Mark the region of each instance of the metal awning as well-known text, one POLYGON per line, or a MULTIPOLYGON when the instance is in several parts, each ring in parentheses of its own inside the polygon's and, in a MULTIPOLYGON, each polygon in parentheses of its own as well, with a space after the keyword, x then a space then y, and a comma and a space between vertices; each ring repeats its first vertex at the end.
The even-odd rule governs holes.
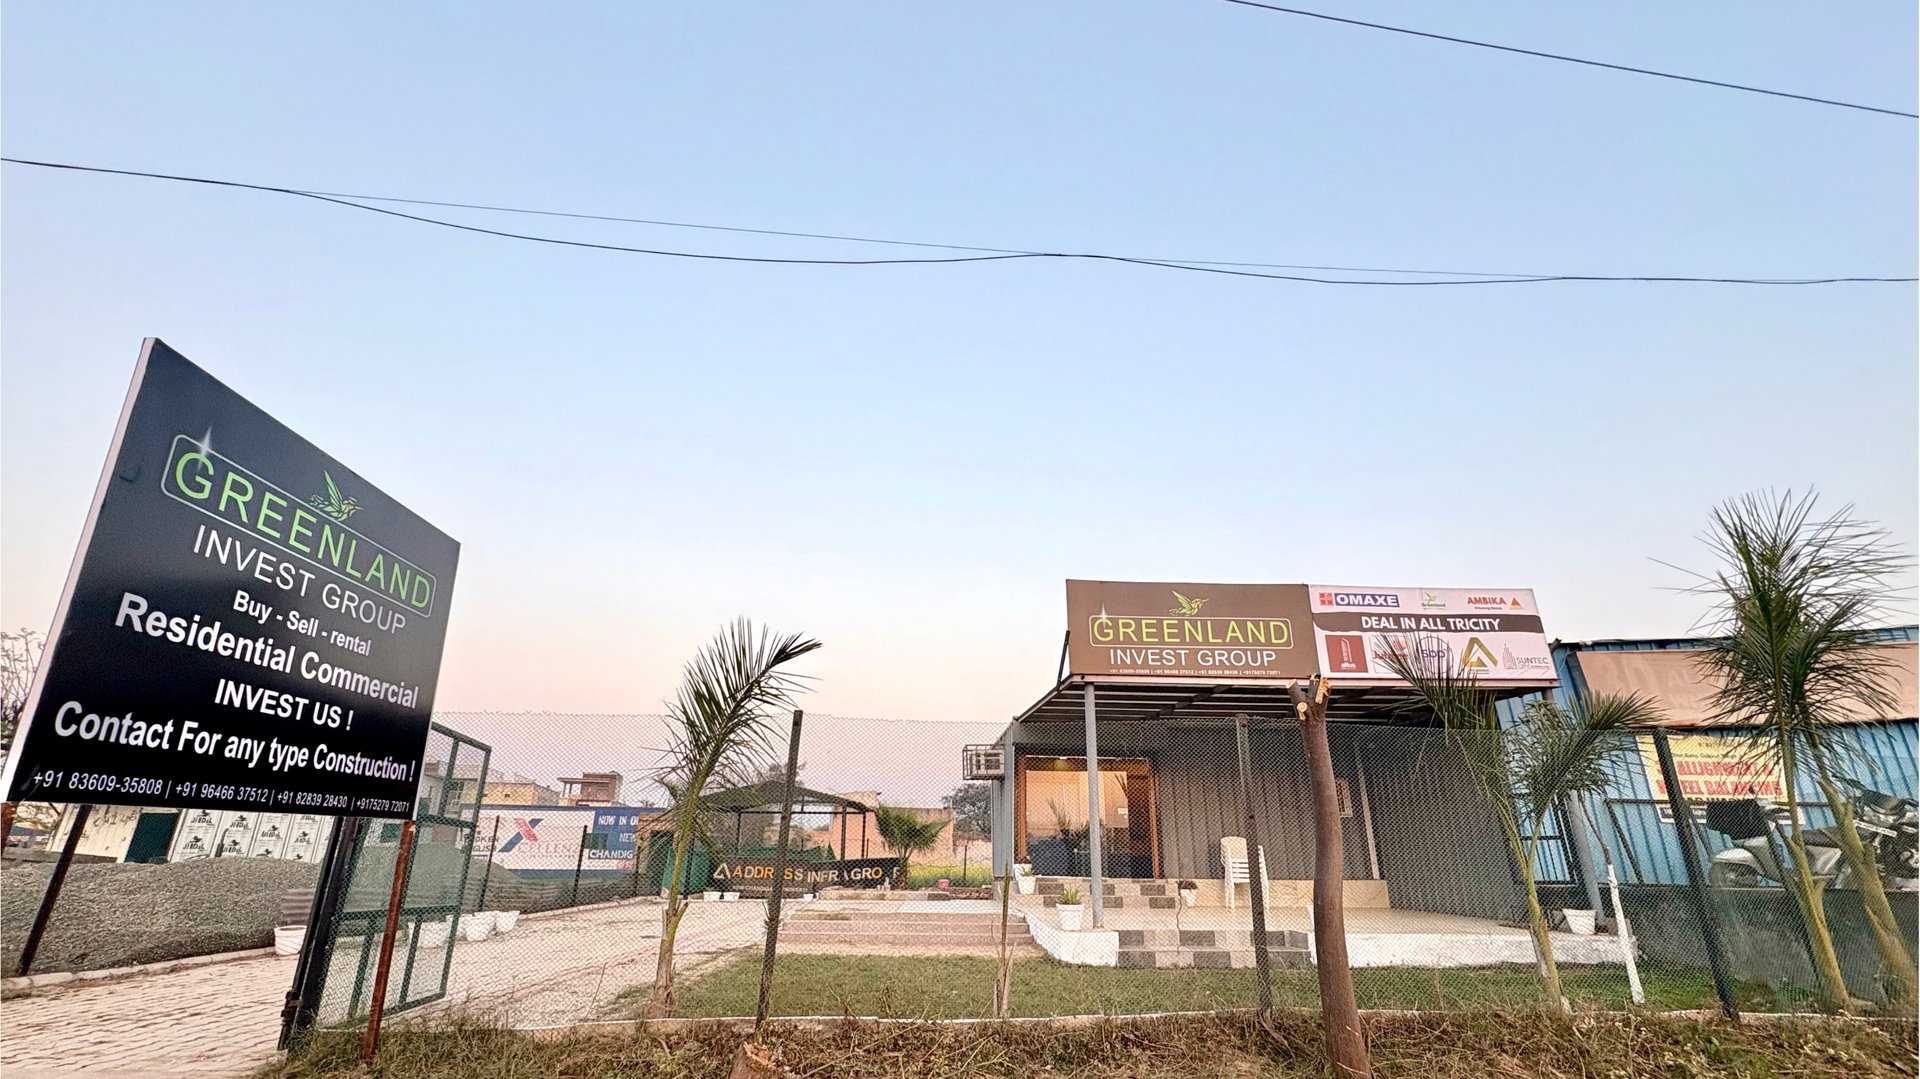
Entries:
MULTIPOLYGON (((785 783, 781 780, 769 780, 759 783, 716 792, 701 799, 704 808, 732 812, 743 812, 769 806, 781 806, 785 801, 785 783)), ((796 813, 803 812, 805 807, 843 809, 867 812, 873 808, 858 801, 834 794, 813 790, 795 785, 793 805, 796 813)))
MULTIPOLYGON (((1229 724, 1237 714, 1287 721, 1293 720, 1294 711, 1286 684, 1243 682, 1217 683, 1098 679, 1075 676, 1064 680, 1015 718, 1015 723, 1085 721, 1085 687, 1091 683, 1095 689, 1100 723, 1190 723, 1229 724)), ((1336 721, 1385 723, 1415 726, 1428 726, 1431 720, 1419 712, 1416 695, 1406 686, 1333 682, 1329 700, 1329 719, 1336 721)), ((1536 685, 1484 686, 1498 700, 1552 689, 1552 681, 1536 685)))

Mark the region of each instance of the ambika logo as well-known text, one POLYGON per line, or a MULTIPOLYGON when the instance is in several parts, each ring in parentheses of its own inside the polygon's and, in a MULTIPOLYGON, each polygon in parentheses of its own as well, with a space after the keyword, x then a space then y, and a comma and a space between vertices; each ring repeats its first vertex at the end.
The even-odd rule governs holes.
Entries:
POLYGON ((539 838, 536 829, 544 818, 534 818, 526 819, 516 818, 511 821, 517 833, 509 837, 500 847, 497 853, 506 853, 511 851, 524 840, 530 843, 539 843, 539 838))

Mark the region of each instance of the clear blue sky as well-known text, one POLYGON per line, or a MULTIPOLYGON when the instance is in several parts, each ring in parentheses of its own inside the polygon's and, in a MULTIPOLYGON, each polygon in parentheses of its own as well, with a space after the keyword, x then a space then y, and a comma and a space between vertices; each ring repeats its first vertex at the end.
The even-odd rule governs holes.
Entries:
MULTIPOLYGON (((1698 535, 1714 502, 1761 486, 1811 485, 1916 539, 1916 293, 1905 284, 1786 289, 1621 284, 1412 289, 1329 288, 1091 264, 809 268, 725 265, 547 248, 451 232, 286 198, 4 168, 4 381, 0 621, 39 628, 49 620, 142 336, 157 334, 464 542, 441 706, 655 711, 686 655, 737 613, 824 637, 813 708, 846 714, 1001 721, 1049 684, 1064 624, 1063 577, 1535 587, 1551 634, 1572 638, 1684 632, 1700 612, 1657 559, 1702 565, 1698 535)), ((7 5, 4 20, 4 150, 11 155, 358 192, 947 242, 1191 258, 1531 272, 1781 275, 1912 274, 1916 262, 1915 122, 1489 53, 1194 0, 1137 3, 602 6, 559 14, 515 5, 7 5)), ((1912 110, 1916 83, 1913 5, 1432 4, 1340 4, 1356 17, 1912 110)), ((854 258, 879 248, 448 211, 460 220, 564 236, 711 251, 854 258)))

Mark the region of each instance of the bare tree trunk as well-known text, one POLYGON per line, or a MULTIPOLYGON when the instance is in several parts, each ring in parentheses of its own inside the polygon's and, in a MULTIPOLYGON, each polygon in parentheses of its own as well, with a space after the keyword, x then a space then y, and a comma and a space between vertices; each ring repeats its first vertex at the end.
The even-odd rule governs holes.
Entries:
POLYGON ((1920 992, 1920 974, 1916 973, 1915 959, 1906 946, 1880 877, 1879 867, 1868 852, 1855 827, 1852 803, 1839 790, 1832 778, 1825 760, 1816 755, 1815 761, 1819 785, 1836 819, 1834 831, 1854 879, 1890 981, 1889 1005, 1892 1009, 1910 1012, 1920 992))
MULTIPOLYGON (((1328 1060, 1334 1074, 1342 1079, 1371 1079, 1372 1073, 1365 1033, 1358 1012, 1349 961, 1344 923, 1344 853, 1337 793, 1326 724, 1328 686, 1318 677, 1311 683, 1311 698, 1295 685, 1290 688, 1300 723, 1309 769, 1315 814, 1316 853, 1313 916, 1318 975, 1328 1060)), ((1259 871, 1253 852, 1249 851, 1249 866, 1259 871)))
POLYGON ((1541 984, 1542 995, 1551 1009, 1560 1014, 1567 1014, 1568 1006, 1550 937, 1550 929, 1540 902, 1533 867, 1533 852, 1519 836, 1517 824, 1509 814, 1501 813, 1502 827, 1521 878, 1528 910, 1530 930, 1536 953, 1536 972, 1541 984))
POLYGON ((1821 1000, 1831 1010, 1844 1013, 1851 1011, 1851 994, 1845 982, 1824 910, 1823 887, 1813 876, 1810 860, 1804 844, 1801 813, 1795 789, 1796 755, 1789 744, 1782 752, 1783 788, 1790 828, 1786 843, 1793 864, 1790 885, 1800 903, 1806 926, 1812 962, 1821 986, 1821 1000))
POLYGON ((685 862, 691 843, 690 827, 677 828, 669 872, 667 897, 662 916, 662 932, 659 945, 654 985, 643 1014, 647 1018, 659 1018, 671 1015, 674 1009, 674 972, 673 953, 678 928, 686 910, 686 902, 680 893, 685 862))

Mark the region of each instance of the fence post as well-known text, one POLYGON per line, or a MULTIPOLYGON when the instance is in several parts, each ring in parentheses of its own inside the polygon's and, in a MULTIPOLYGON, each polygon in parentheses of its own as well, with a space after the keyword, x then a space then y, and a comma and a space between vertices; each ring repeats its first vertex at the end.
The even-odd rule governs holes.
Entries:
POLYGON ((1267 883, 1265 877, 1264 857, 1257 838, 1251 774, 1251 760, 1248 729, 1249 717, 1244 713, 1235 715, 1235 725, 1240 799, 1245 821, 1245 829, 1252 924, 1252 940, 1258 989, 1258 1009, 1263 1022, 1270 1018, 1272 1007, 1270 960, 1265 916, 1267 883))
POLYGON ((28 974, 49 921, 52 910, 62 889, 79 841, 89 819, 92 805, 83 804, 78 807, 61 852, 30 929, 17 964, 16 975, 23 976, 28 974))
POLYGON ((753 1032, 756 1042, 768 1015, 783 894, 786 889, 786 873, 789 862, 789 842, 796 783, 803 712, 797 709, 793 712, 772 889, 768 901, 762 966, 753 1032))
POLYGON ((584 824, 582 826, 570 899, 567 905, 569 908, 577 905, 578 891, 584 860, 584 855, 587 848, 587 840, 590 830, 590 825, 584 824))
POLYGON ((367 1027, 363 1040, 360 1060, 363 1065, 370 1065, 376 1052, 382 1020, 394 945, 397 934, 415 833, 415 821, 407 820, 402 827, 384 933, 381 944, 367 1027))
POLYGON ((500 824, 500 817, 496 814, 489 842, 487 863, 483 871, 483 878, 476 903, 475 911, 485 910, 485 901, 490 880, 490 870, 497 847, 498 835, 500 824))
POLYGON ((1666 731, 1655 729, 1652 734, 1669 806, 1673 814, 1691 899, 1701 926, 1709 964, 1717 995, 1728 1018, 1739 1024, 1740 1016, 1727 971, 1717 924, 1713 916, 1699 859, 1691 812, 1683 795, 1666 731))

